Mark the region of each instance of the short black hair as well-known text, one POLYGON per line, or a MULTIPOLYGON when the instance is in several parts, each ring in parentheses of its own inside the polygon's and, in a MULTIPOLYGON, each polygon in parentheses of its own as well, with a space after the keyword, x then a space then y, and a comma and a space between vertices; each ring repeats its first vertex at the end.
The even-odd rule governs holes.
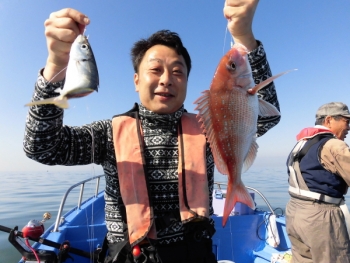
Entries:
POLYGON ((131 50, 131 57, 133 65, 134 71, 136 73, 138 73, 139 67, 142 60, 147 50, 156 45, 163 45, 172 48, 176 51, 178 55, 182 55, 185 61, 187 68, 188 72, 186 73, 188 78, 191 68, 191 59, 189 54, 187 50, 183 45, 181 39, 177 33, 167 30, 160 30, 153 34, 147 39, 142 39, 134 43, 134 44, 131 50))

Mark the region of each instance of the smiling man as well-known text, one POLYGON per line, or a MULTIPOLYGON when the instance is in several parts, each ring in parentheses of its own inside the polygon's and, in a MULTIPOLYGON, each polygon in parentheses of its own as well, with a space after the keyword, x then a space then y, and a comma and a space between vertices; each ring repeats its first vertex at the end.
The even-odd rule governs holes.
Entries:
MULTIPOLYGON (((134 70, 133 82, 140 101, 129 111, 115 116, 111 119, 98 121, 80 127, 63 125, 63 110, 53 105, 41 105, 30 108, 27 120, 24 149, 29 158, 48 165, 82 165, 92 163, 100 164, 104 170, 106 183, 105 194, 105 214, 107 234, 99 261, 109 263, 154 262, 173 263, 213 263, 217 262, 212 250, 212 237, 215 231, 212 201, 214 174, 214 164, 212 152, 195 114, 187 113, 184 105, 191 66, 190 56, 177 33, 166 30, 160 30, 149 37, 136 42, 130 51, 134 70)), ((56 96, 55 89, 63 87, 65 71, 69 58, 69 51, 72 43, 90 21, 85 15, 76 10, 68 8, 52 13, 45 23, 45 32, 49 56, 44 69, 40 71, 35 87, 33 101, 56 96)), ((256 84, 272 75, 262 43, 254 38, 252 30, 252 21, 259 0, 226 0, 224 7, 224 17, 228 19, 228 28, 235 42, 243 44, 250 51, 248 56, 256 84)), ((278 123, 281 116, 259 118, 257 125, 257 136, 261 136, 278 123)), ((259 97, 279 108, 274 84, 272 82, 259 92, 259 97)))
POLYGON ((303 129, 297 136, 298 142, 289 157, 287 163, 289 175, 289 191, 291 198, 286 208, 286 222, 288 235, 292 244, 293 262, 312 262, 325 263, 334 262, 345 263, 350 262, 350 247, 349 232, 350 223, 349 212, 344 202, 344 197, 350 184, 350 148, 344 141, 349 129, 350 113, 346 104, 339 102, 332 102, 323 105, 316 111, 316 127, 303 129))
MULTIPOLYGON (((136 90, 139 94, 140 100, 147 109, 159 114, 164 114, 173 113, 181 107, 186 98, 188 77, 190 69, 190 63, 189 56, 185 48, 177 48, 173 43, 172 45, 168 39, 168 44, 161 45, 157 44, 147 50, 140 64, 134 66, 135 71, 134 80, 136 90), (187 64, 186 62, 184 56, 187 60, 187 64)), ((156 43, 162 43, 161 39, 167 37, 176 38, 176 34, 169 31, 163 30, 154 35, 149 42, 154 41, 159 38, 156 43)), ((135 60, 139 51, 147 40, 142 40, 135 44, 132 50, 132 56, 135 60)))

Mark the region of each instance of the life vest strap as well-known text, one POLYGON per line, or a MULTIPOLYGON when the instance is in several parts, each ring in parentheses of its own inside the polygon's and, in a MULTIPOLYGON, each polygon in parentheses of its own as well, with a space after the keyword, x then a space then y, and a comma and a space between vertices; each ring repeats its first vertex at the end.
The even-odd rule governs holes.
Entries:
POLYGON ((341 202, 345 199, 341 198, 337 198, 333 197, 327 195, 314 192, 300 189, 301 188, 297 188, 290 186, 289 187, 289 192, 290 192, 299 196, 309 197, 310 198, 328 203, 339 205, 341 204, 341 202))
POLYGON ((345 220, 348 234, 350 238, 350 215, 349 210, 344 200, 344 198, 341 202, 340 207, 344 215, 345 220))

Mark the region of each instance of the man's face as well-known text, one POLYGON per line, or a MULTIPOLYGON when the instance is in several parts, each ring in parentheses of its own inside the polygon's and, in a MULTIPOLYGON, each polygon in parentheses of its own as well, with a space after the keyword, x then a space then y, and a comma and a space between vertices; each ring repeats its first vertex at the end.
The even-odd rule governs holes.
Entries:
POLYGON ((186 97, 187 87, 187 68, 183 56, 177 54, 175 50, 163 45, 155 45, 146 52, 140 64, 138 72, 134 74, 134 82, 136 90, 139 94, 141 103, 148 109, 158 114, 166 114, 173 113, 181 107, 186 97))
POLYGON ((343 140, 344 140, 350 128, 349 125, 349 119, 344 117, 341 117, 341 118, 337 120, 333 118, 330 118, 329 123, 330 126, 329 127, 332 132, 336 135, 338 139, 343 140))

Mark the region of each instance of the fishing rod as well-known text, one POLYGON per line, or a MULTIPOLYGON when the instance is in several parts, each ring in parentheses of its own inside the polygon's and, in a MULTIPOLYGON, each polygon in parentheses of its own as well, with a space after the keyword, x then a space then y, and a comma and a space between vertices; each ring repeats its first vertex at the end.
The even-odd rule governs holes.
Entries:
MULTIPOLYGON (((12 229, 8 227, 1 225, 0 226, 0 231, 10 233, 9 238, 10 243, 14 245, 17 250, 23 255, 26 254, 25 256, 27 257, 29 252, 23 248, 23 247, 16 239, 16 237, 26 238, 32 241, 34 241, 57 249, 62 250, 62 248, 67 248, 67 244, 69 247, 67 250, 71 253, 87 258, 93 258, 91 257, 97 258, 97 255, 94 253, 90 253, 76 248, 70 247, 69 243, 70 242, 66 241, 61 244, 44 238, 40 237, 31 236, 25 233, 25 231, 19 231, 17 225, 16 227, 12 229)), ((55 253, 52 251, 47 251, 49 255, 46 256, 52 257, 52 253, 55 253)), ((42 256, 42 252, 41 251, 40 256, 42 256)), ((56 257, 57 258, 57 254, 54 254, 56 257)))

